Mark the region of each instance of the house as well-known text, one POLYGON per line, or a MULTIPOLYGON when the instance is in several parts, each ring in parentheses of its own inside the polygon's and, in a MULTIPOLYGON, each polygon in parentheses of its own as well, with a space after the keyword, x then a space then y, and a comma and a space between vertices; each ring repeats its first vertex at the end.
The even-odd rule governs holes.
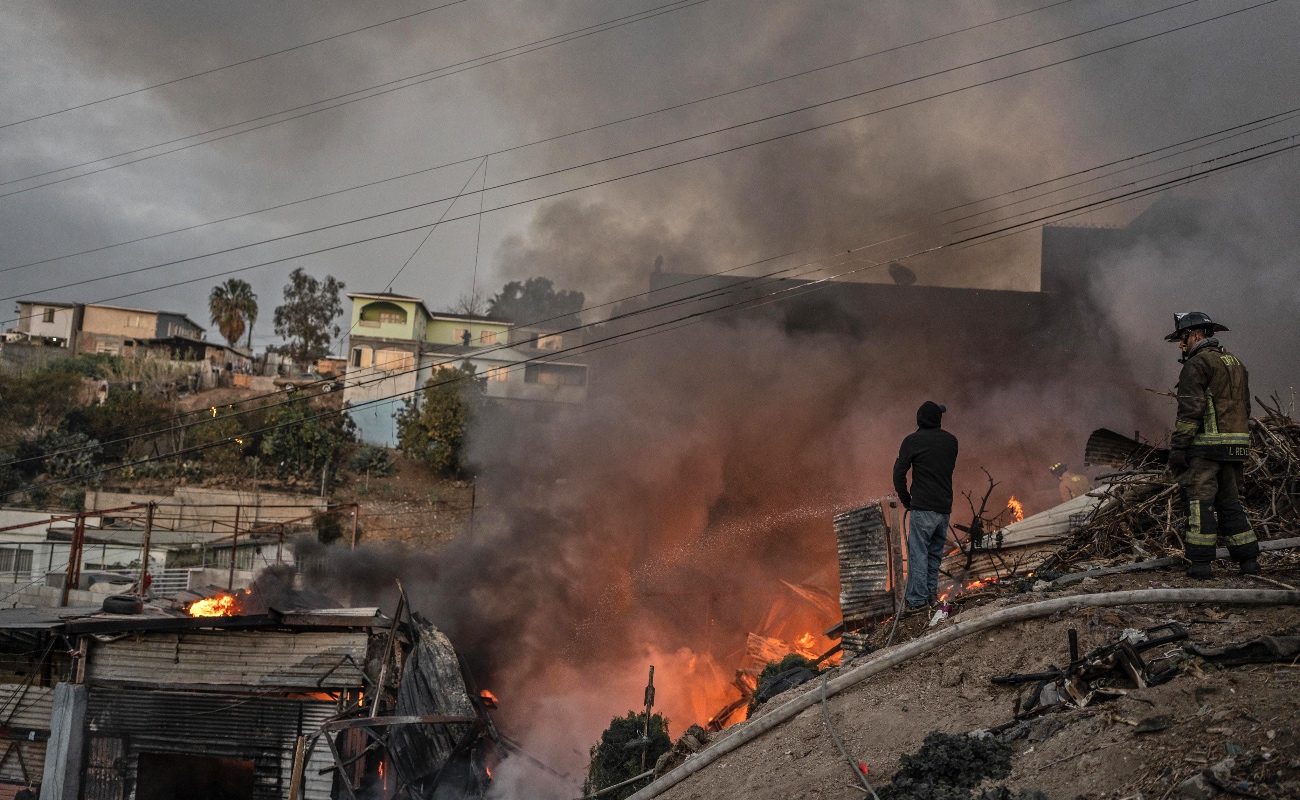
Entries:
POLYGON ((0 767, 0 797, 38 784, 41 800, 167 800, 182 796, 196 800, 349 800, 406 793, 417 800, 432 799, 439 786, 459 797, 480 797, 489 785, 485 757, 500 760, 496 733, 482 700, 473 696, 449 640, 417 613, 393 620, 373 608, 346 608, 320 595, 267 583, 233 596, 207 590, 144 603, 133 612, 107 614, 95 608, 0 610, 0 652, 6 665, 0 673, 8 746, 0 767), (218 616, 193 611, 196 605, 214 599, 229 602, 218 616))
POLYGON ((205 330, 182 313, 96 304, 76 304, 42 300, 22 300, 17 303, 19 319, 15 332, 43 343, 67 348, 73 353, 105 353, 126 357, 135 356, 135 348, 148 341, 173 337, 184 337, 195 340, 204 340, 205 330))
POLYGON ((485 395, 506 402, 573 404, 586 400, 588 366, 562 359, 561 339, 532 329, 517 337, 511 324, 485 317, 430 311, 420 298, 392 294, 349 293, 353 305, 344 401, 363 441, 389 447, 396 446, 396 415, 407 398, 414 397, 436 369, 470 363, 484 380, 485 395))

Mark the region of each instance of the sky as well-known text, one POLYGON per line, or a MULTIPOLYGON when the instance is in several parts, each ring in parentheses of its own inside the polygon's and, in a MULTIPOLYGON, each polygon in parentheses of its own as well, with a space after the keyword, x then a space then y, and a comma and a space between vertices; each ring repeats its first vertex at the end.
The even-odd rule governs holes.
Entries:
MULTIPOLYGON (((274 341, 269 319, 291 268, 337 276, 352 290, 396 289, 445 309, 474 288, 491 294, 506 280, 545 274, 601 300, 641 291, 655 255, 672 271, 717 271, 799 248, 850 248, 952 199, 974 199, 1292 107, 1297 55, 1287 38, 1297 11, 1288 1, 1009 80, 722 155, 716 151, 943 91, 1247 6, 1254 2, 964 2, 942 3, 706 0, 700 3, 446 1, 435 3, 234 2, 206 4, 136 2, 7 4, 0 12, 0 182, 0 252, 2 294, 175 309, 207 325, 206 294, 230 270, 253 284, 264 309, 253 339, 260 346, 274 341), (73 176, 122 162, 96 159, 138 149, 134 159, 195 141, 143 148, 247 121, 370 87, 577 31, 588 35, 314 114, 81 177, 73 176), (549 177, 523 179, 905 80, 1160 9, 1168 11, 1057 44, 795 114, 549 177), (1015 19, 738 94, 488 158, 483 155, 1035 9, 1015 19), (464 163, 307 203, 73 258, 48 260, 459 161, 464 163), (382 217, 221 255, 203 254, 375 214, 382 217), (369 25, 376 27, 186 80, 180 78, 369 25), (537 201, 538 197, 701 156, 695 161, 537 201), (168 81, 167 85, 62 113, 52 112, 168 81), (589 28, 651 9, 661 10, 608 31, 589 28), (392 233, 430 223, 448 217, 416 252, 428 229, 392 233)), ((923 283, 1035 289, 1036 241, 1032 232, 981 250, 987 257, 915 260, 923 283)), ((1295 165, 1292 156, 1215 181, 1212 193, 1295 165)), ((1131 205, 1085 221, 1114 224, 1141 209, 1131 205)))
MULTIPOLYGON (((859 270, 843 279, 889 282, 890 260, 899 259, 926 285, 1037 292, 1040 240, 1033 229, 972 247, 932 247, 999 226, 998 220, 1167 171, 1166 178, 1198 175, 1238 150, 1243 156, 1293 144, 1300 120, 1283 116, 1267 127, 1129 171, 1126 158, 1300 107, 1299 8, 1290 0, 445 0, 425 2, 50 2, 0 5, 0 296, 103 301, 186 312, 201 324, 210 287, 230 273, 250 281, 263 307, 252 338, 258 348, 274 342, 270 320, 289 271, 341 278, 349 290, 421 295, 434 310, 474 290, 491 294, 509 280, 550 277, 559 288, 583 291, 590 306, 645 292, 654 269, 734 275, 855 251, 859 270), (232 133, 367 87, 397 88, 385 94, 105 171, 97 160, 204 132, 232 133), (1109 163, 1108 177, 1061 194, 1042 182, 1109 163), (190 79, 178 79, 326 37, 335 38, 190 79), (323 194, 335 195, 258 214, 247 213, 323 194), (204 255, 277 237, 291 237, 220 255, 204 255), (243 214, 175 235, 154 235, 243 214)), ((365 580, 380 600, 398 575, 505 701, 503 714, 528 745, 553 762, 576 770, 610 716, 638 697, 646 663, 659 664, 666 707, 678 723, 705 718, 720 698, 683 699, 710 680, 725 688, 736 666, 728 648, 755 628, 770 596, 746 591, 822 579, 834 591, 830 514, 890 491, 889 465, 927 395, 949 404, 951 425, 962 440, 958 491, 984 490, 983 466, 1032 511, 1056 501, 1047 465, 1078 456, 1092 428, 1105 425, 1159 439, 1173 420, 1166 396, 1179 369, 1165 335, 1179 310, 1204 309, 1233 329, 1224 341, 1252 369, 1252 388, 1287 395, 1299 369, 1300 163, 1294 153, 1217 174, 1161 197, 1173 211, 1153 234, 1109 255, 1078 284, 1074 320, 1048 348, 1018 354, 1014 337, 985 348, 981 320, 955 315, 950 325, 874 331, 845 306, 827 315, 866 333, 841 336, 833 327, 782 317, 777 305, 591 355, 593 382, 588 403, 567 411, 470 431, 486 513, 469 537, 421 559, 367 548, 343 555, 338 580, 365 580), (737 584, 709 613, 662 599, 663 588, 737 584), (699 625, 719 619, 718 648, 703 646, 699 625)), ((1153 206, 1154 197, 1070 217, 1069 225, 1125 226, 1153 206)), ((1027 329, 1021 351, 1043 344, 1027 329)), ((829 277, 823 261, 802 277, 829 277)), ((522 795, 537 776, 517 773, 522 795)))

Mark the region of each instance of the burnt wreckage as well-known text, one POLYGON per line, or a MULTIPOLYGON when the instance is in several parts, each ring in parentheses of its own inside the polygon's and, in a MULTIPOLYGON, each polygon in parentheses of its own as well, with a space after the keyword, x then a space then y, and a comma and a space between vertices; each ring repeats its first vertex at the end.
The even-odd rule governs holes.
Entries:
POLYGON ((446 636, 401 601, 392 618, 373 608, 333 608, 326 598, 295 593, 293 602, 258 603, 257 589, 237 596, 232 615, 196 617, 188 609, 204 597, 192 593, 143 605, 137 614, 112 614, 89 608, 0 610, 0 748, 0 798, 38 786, 41 800, 340 800, 482 796, 488 787, 490 766, 516 745, 498 733, 487 711, 496 705, 488 692, 479 696, 446 636))

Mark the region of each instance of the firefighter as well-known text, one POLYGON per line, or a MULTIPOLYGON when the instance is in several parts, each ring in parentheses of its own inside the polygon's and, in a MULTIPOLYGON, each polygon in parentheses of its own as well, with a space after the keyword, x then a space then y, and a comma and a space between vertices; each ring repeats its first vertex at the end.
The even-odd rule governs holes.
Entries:
POLYGON ((1176 476, 1188 514, 1185 538, 1186 557, 1191 564, 1187 574, 1194 579, 1212 578, 1211 566, 1219 537, 1225 539, 1231 558, 1238 564, 1241 574, 1258 574, 1259 543, 1245 515, 1240 496, 1243 480, 1243 464, 1249 453, 1250 395, 1247 370, 1237 358, 1223 349, 1214 334, 1229 330, 1201 311, 1175 314, 1175 330, 1164 338, 1180 344, 1182 366, 1177 387, 1177 416, 1168 465, 1176 476))
POLYGON ((1060 461, 1049 468, 1050 473, 1058 479, 1060 497, 1062 503, 1085 494, 1092 489, 1092 482, 1087 476, 1071 472, 1068 465, 1060 461))

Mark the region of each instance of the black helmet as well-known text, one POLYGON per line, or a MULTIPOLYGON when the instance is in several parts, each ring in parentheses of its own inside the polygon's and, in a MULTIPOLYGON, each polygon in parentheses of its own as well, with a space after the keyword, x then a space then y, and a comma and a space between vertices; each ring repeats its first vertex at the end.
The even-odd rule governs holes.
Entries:
POLYGON ((1218 332, 1229 330, 1226 326, 1213 322, 1206 313, 1198 311, 1175 313, 1175 330, 1164 338, 1167 342, 1177 341, 1185 331, 1194 330, 1202 330, 1208 335, 1218 332))

